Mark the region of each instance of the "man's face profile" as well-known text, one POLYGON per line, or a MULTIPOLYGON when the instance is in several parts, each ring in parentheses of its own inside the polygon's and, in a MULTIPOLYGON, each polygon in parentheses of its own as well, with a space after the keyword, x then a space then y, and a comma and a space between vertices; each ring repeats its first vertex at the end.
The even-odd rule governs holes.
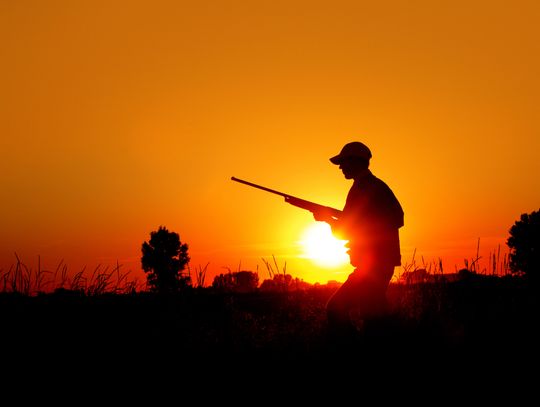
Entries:
POLYGON ((346 179, 352 179, 362 171, 367 168, 365 161, 361 160, 356 157, 345 157, 340 161, 339 167, 342 171, 346 179))

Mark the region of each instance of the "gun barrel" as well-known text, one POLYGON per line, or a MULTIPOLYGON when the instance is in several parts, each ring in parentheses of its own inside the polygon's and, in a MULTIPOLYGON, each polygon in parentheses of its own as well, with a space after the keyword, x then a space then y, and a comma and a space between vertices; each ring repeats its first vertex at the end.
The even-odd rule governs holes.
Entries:
POLYGON ((319 211, 330 212, 332 217, 336 219, 340 216, 341 213, 342 212, 336 209, 320 205, 313 202, 307 201, 272 189, 237 178, 233 176, 231 180, 275 194, 284 197, 286 202, 292 205, 312 212, 319 211))
POLYGON ((290 195, 281 192, 256 184, 237 178, 233 176, 232 178, 231 176, 231 180, 253 187, 272 193, 278 195, 285 197, 290 197, 290 195))

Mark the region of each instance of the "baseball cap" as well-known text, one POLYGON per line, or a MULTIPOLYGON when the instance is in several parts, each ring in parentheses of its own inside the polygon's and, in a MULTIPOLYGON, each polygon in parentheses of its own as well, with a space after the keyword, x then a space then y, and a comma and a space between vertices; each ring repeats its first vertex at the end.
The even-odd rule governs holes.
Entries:
POLYGON ((338 165, 345 159, 353 157, 361 158, 367 160, 369 160, 372 156, 370 149, 364 144, 360 142, 350 142, 343 147, 339 154, 329 159, 334 164, 338 165))

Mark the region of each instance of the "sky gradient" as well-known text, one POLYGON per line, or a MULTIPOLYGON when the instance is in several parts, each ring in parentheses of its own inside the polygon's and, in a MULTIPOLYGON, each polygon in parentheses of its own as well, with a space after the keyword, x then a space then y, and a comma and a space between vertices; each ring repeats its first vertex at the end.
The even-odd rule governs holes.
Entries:
POLYGON ((161 225, 177 233, 190 248, 191 268, 208 264, 208 280, 227 269, 260 271, 261 279, 267 277, 263 259, 275 259, 293 275, 309 281, 343 280, 352 268, 324 269, 302 258, 298 243, 304 230, 314 221, 310 213, 285 204, 281 198, 231 182, 231 175, 322 204, 342 208, 350 183, 328 159, 353 139, 366 143, 374 153, 370 169, 392 188, 405 210, 405 226, 401 231, 403 262, 409 262, 414 251, 427 262, 440 258, 449 272, 475 256, 478 238, 483 258, 507 240, 509 227, 523 214, 540 208, 539 112, 540 106, 540 6, 537 1, 217 1, 5 1, 0 1, 0 183, 1 189, 0 268, 7 269, 15 262, 15 252, 31 267, 38 257, 51 270, 63 259, 73 273, 100 264, 117 264, 141 277, 141 244, 161 225))

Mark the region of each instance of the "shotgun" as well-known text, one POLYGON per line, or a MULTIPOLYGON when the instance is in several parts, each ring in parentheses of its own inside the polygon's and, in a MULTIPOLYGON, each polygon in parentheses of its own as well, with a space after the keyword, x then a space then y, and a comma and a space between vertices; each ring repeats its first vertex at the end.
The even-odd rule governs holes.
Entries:
POLYGON ((341 215, 341 211, 330 207, 325 206, 309 201, 275 190, 250 182, 237 178, 233 176, 231 180, 271 193, 284 197, 285 201, 286 202, 292 205, 309 211, 313 213, 325 213, 334 219, 338 219, 341 215))

